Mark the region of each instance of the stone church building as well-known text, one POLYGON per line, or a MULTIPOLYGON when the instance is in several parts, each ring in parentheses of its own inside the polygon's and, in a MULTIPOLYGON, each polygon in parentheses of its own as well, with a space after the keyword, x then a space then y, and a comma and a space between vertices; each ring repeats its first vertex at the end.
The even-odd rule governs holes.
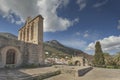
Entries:
POLYGON ((27 18, 25 25, 19 30, 18 39, 15 39, 11 37, 7 36, 1 36, 0 34, 0 68, 7 67, 11 66, 16 67, 27 65, 40 65, 44 64, 44 60, 43 43, 43 17, 40 15, 38 15, 38 16, 32 19, 30 18, 31 17, 27 18))

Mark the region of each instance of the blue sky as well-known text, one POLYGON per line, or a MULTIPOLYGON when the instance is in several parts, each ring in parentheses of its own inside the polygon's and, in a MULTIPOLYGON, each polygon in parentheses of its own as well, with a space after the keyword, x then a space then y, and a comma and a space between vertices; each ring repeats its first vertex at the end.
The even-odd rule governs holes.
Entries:
POLYGON ((18 32, 19 28, 23 26, 27 17, 30 16, 34 17, 40 14, 44 17, 44 41, 53 40, 57 40, 62 43, 70 47, 76 48, 82 50, 87 53, 92 54, 94 53, 94 46, 95 42, 99 40, 101 42, 104 52, 108 52, 112 54, 117 53, 115 52, 120 52, 120 5, 119 6, 120 0, 8 0, 0 0, 0 32, 8 32, 13 34, 18 35, 18 32))

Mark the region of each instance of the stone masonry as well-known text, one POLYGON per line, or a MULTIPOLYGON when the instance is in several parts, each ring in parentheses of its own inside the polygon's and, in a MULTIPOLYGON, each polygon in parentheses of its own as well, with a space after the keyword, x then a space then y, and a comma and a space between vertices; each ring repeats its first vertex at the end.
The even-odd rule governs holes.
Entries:
POLYGON ((0 68, 2 68, 8 66, 15 66, 13 67, 28 65, 32 64, 33 65, 37 65, 44 64, 44 60, 43 43, 43 17, 40 15, 38 15, 38 16, 33 19, 32 19, 29 17, 26 22, 24 26, 19 30, 18 39, 19 40, 9 38, 4 36, 0 36, 0 68))

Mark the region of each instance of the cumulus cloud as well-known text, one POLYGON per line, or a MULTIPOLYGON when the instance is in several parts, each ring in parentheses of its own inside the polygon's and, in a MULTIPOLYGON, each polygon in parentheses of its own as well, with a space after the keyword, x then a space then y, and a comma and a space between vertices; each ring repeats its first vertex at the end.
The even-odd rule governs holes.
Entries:
POLYGON ((86 0, 77 0, 77 2, 76 2, 79 6, 80 10, 82 10, 86 7, 87 3, 86 5, 86 0))
MULTIPOLYGON (((110 36, 101 40, 97 40, 100 41, 101 45, 103 50, 107 52, 109 51, 116 50, 116 51, 120 49, 120 36, 110 36)), ((95 48, 94 49, 95 43, 96 42, 93 42, 89 44, 86 50, 94 50, 95 48)))
POLYGON ((93 7, 98 8, 96 7, 100 7, 104 5, 109 1, 107 0, 103 0, 105 1, 99 2, 93 5, 93 7))
POLYGON ((83 37, 85 37, 85 38, 89 36, 88 31, 85 31, 83 37))
POLYGON ((57 9, 60 8, 67 6, 67 5, 69 2, 69 0, 0 0, 0 16, 1 14, 4 18, 11 19, 9 20, 13 23, 20 24, 24 22, 25 22, 26 18, 29 16, 35 17, 36 15, 41 14, 44 18, 44 31, 49 31, 47 32, 52 31, 50 32, 61 31, 66 30, 67 28, 71 26, 76 22, 78 22, 78 18, 76 18, 72 20, 70 20, 66 18, 61 17, 57 15, 57 9), (10 17, 10 18, 8 17, 13 15, 11 14, 13 14, 20 18, 19 20, 14 18, 15 17, 10 17))
POLYGON ((75 35, 79 36, 81 33, 80 32, 76 32, 75 35))
POLYGON ((71 39, 67 40, 61 41, 62 43, 68 46, 78 49, 85 49, 86 45, 87 47, 87 42, 82 40, 76 39, 71 39))

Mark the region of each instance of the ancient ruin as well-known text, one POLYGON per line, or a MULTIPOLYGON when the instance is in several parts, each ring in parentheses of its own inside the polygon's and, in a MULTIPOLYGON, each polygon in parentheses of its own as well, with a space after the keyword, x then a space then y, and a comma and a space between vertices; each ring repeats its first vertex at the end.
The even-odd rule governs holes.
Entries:
POLYGON ((38 15, 38 16, 32 19, 29 17, 28 17, 24 26, 19 30, 18 39, 19 40, 3 36, 0 36, 0 68, 7 67, 15 67, 27 65, 36 65, 36 66, 44 64, 44 60, 43 45, 43 17, 40 15, 38 15))

